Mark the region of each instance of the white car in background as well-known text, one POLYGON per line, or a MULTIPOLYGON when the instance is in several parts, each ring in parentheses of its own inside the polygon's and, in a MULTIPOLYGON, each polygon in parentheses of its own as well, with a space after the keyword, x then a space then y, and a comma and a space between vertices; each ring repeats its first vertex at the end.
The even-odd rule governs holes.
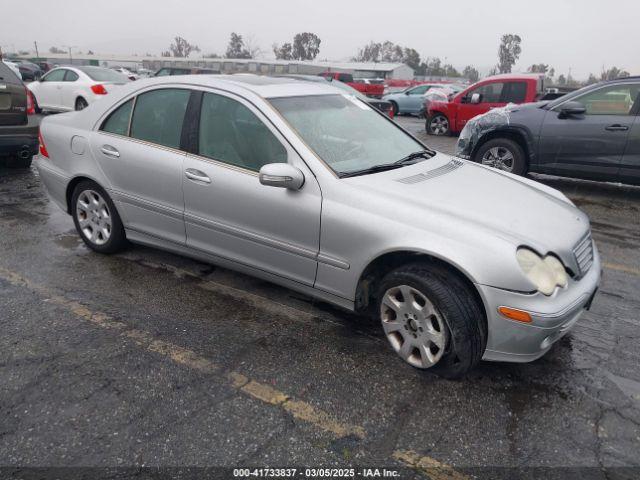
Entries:
POLYGON ((16 63, 10 61, 4 60, 1 61, 8 66, 18 77, 18 78, 22 80, 22 75, 16 63))
POLYGON ((45 74, 39 81, 33 82, 27 85, 34 97, 36 109, 55 112, 82 110, 95 101, 130 81, 127 77, 111 69, 94 66, 66 66, 53 69, 45 74))

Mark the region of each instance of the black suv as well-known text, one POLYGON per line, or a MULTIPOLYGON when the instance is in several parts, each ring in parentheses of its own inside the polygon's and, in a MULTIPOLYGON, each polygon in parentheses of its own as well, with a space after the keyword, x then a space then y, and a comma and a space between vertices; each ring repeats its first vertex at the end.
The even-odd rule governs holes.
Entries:
POLYGON ((524 175, 527 171, 595 180, 619 182, 640 185, 640 77, 629 77, 600 83, 583 88, 552 101, 510 106, 493 110, 469 121, 461 133, 457 146, 457 156, 517 174, 524 175))
POLYGON ((31 164, 32 158, 38 151, 39 144, 38 139, 39 130, 36 119, 30 114, 34 113, 34 105, 29 93, 22 82, 9 67, 0 60, 0 165, 22 168, 28 168, 31 164))

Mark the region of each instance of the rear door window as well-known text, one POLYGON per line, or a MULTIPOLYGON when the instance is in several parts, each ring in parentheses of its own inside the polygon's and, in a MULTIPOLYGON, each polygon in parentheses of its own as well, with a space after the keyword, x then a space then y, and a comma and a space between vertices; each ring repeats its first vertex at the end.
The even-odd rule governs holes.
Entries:
POLYGON ((21 81, 9 66, 5 64, 0 60, 0 82, 7 84, 21 84, 21 81))
POLYGON ((180 147, 181 134, 185 114, 191 93, 190 90, 171 88, 150 91, 142 94, 137 97, 131 123, 131 137, 160 145, 177 149, 180 147))
POLYGON ((128 135, 129 124, 133 102, 133 99, 128 101, 113 112, 109 116, 102 125, 101 130, 105 132, 126 136, 128 135))
POLYGON ((78 74, 70 70, 67 70, 64 77, 64 81, 67 82, 73 82, 77 80, 78 80, 79 77, 78 74))
POLYGON ((347 83, 352 83, 353 81, 353 76, 350 74, 344 74, 340 73, 342 74, 338 74, 337 79, 342 82, 347 83))
POLYGON ((526 99, 527 89, 527 82, 509 82, 504 85, 502 92, 502 103, 524 103, 526 99))

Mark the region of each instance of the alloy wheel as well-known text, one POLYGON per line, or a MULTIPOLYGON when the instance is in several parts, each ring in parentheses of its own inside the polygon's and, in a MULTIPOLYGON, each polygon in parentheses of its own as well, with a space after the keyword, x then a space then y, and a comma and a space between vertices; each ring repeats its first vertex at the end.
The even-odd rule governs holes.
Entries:
POLYGON ((411 365, 415 367, 424 369, 432 367, 443 357, 448 340, 448 332, 441 314, 424 294, 416 289, 407 285, 401 285, 387 290, 382 298, 381 307, 381 319, 383 328, 387 338, 398 355, 411 365))
POLYGON ((510 150, 504 147, 493 147, 488 150, 484 154, 481 161, 482 164, 488 166, 508 172, 512 172, 514 167, 514 155, 510 150))
POLYGON ((112 218, 107 204, 103 197, 97 192, 93 190, 86 190, 81 192, 77 199, 76 208, 76 214, 79 226, 83 234, 88 240, 96 245, 103 245, 107 243, 111 235, 112 229, 112 218))
POLYGON ((429 123, 431 133, 435 135, 443 135, 447 133, 449 129, 449 123, 447 118, 441 115, 438 115, 431 119, 430 124, 429 123))

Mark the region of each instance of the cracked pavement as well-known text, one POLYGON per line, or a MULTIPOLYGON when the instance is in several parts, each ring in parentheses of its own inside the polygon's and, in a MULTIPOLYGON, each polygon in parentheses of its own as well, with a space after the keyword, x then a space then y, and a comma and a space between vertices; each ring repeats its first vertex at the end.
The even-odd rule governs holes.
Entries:
MULTIPOLYGON (((391 352, 377 324, 269 283, 157 250, 136 246, 114 257, 88 252, 74 231, 72 219, 48 200, 35 171, 0 170, 0 268, 16 274, 0 274, 0 467, 66 467, 346 466, 350 465, 402 467, 401 458, 421 457, 401 478, 453 478, 415 465, 444 465, 471 478, 513 478, 514 467, 535 478, 639 478, 640 469, 640 188, 539 176, 534 178, 563 191, 589 215, 605 267, 602 287, 590 311, 543 359, 524 365, 484 363, 465 380, 451 382, 408 367, 391 352), (358 427, 360 434, 336 435, 327 427, 333 420, 335 432, 343 425, 358 427), (164 347, 154 349, 127 332, 134 331, 164 347), (247 379, 241 388, 228 379, 231 374, 247 379)), ((451 150, 456 139, 425 137, 419 120, 401 116, 399 121, 441 151, 451 150)))

